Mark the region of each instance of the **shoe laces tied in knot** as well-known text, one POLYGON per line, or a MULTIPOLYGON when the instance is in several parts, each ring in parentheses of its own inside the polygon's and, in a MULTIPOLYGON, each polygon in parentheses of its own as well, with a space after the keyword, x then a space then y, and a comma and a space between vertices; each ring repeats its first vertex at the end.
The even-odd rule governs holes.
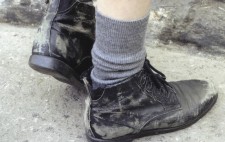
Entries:
POLYGON ((144 65, 144 67, 149 74, 149 76, 154 84, 155 84, 158 89, 161 89, 162 87, 165 88, 166 91, 168 91, 168 86, 172 88, 166 80, 166 76, 161 72, 159 71, 151 65, 149 60, 146 59, 144 65))

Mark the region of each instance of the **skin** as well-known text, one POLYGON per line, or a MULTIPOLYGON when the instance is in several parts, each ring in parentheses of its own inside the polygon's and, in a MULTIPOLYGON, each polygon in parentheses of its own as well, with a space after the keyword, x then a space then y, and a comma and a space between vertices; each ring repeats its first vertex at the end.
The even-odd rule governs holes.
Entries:
POLYGON ((151 4, 151 0, 98 0, 97 3, 97 10, 101 13, 106 16, 117 20, 128 21, 136 20, 141 19, 148 15, 149 13, 150 8, 151 4))

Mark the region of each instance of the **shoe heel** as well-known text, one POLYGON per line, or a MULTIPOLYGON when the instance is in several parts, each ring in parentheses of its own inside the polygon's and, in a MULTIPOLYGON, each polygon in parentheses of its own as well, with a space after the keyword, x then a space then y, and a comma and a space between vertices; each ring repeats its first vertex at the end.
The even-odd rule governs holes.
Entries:
POLYGON ((63 62, 55 58, 45 56, 41 55, 31 55, 29 61, 29 66, 33 69, 41 73, 53 76, 55 78, 58 80, 68 84, 78 86, 82 86, 81 83, 78 78, 79 78, 78 76, 70 66, 63 62))

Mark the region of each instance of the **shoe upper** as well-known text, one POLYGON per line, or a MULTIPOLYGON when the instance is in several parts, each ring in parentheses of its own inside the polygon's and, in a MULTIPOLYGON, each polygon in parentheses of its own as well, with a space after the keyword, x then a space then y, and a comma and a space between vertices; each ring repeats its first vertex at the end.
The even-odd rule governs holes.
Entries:
POLYGON ((211 108, 217 98, 217 94, 212 86, 205 81, 195 80, 190 80, 174 82, 165 82, 165 76, 152 67, 146 59, 144 67, 141 71, 122 82, 113 86, 108 86, 108 87, 90 91, 91 98, 87 105, 87 109, 85 115, 86 130, 88 135, 95 138, 106 139, 111 139, 133 134, 137 134, 144 131, 153 131, 159 129, 169 129, 183 126, 194 121, 211 108))
POLYGON ((91 63, 91 50, 94 42, 95 18, 95 9, 92 0, 50 0, 49 6, 45 16, 35 38, 33 46, 32 54, 36 54, 40 55, 49 56, 59 59, 66 63, 73 68, 76 69, 77 73, 80 74, 85 70, 90 67, 91 63))

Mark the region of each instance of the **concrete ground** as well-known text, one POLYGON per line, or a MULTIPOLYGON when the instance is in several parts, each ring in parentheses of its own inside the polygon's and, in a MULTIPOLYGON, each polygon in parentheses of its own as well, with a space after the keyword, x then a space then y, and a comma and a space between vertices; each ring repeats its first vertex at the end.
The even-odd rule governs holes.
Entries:
MULTIPOLYGON (((40 74, 30 69, 27 63, 31 52, 32 42, 37 28, 29 28, 12 26, 5 24, 0 24, 0 88, 1 92, 0 97, 0 142, 86 142, 84 134, 83 118, 84 98, 84 91, 59 82, 48 76, 40 74)), ((194 78, 199 79, 204 79, 213 81, 219 92, 219 98, 217 103, 209 113, 197 123, 189 128, 168 134, 147 137, 134 141, 137 142, 172 142, 176 141, 181 142, 224 142, 225 138, 225 71, 225 58, 201 53, 196 51, 181 49, 174 49, 168 46, 164 47, 152 48, 148 42, 146 46, 149 58, 154 66, 167 75, 169 81, 171 80, 190 79, 194 78)))

